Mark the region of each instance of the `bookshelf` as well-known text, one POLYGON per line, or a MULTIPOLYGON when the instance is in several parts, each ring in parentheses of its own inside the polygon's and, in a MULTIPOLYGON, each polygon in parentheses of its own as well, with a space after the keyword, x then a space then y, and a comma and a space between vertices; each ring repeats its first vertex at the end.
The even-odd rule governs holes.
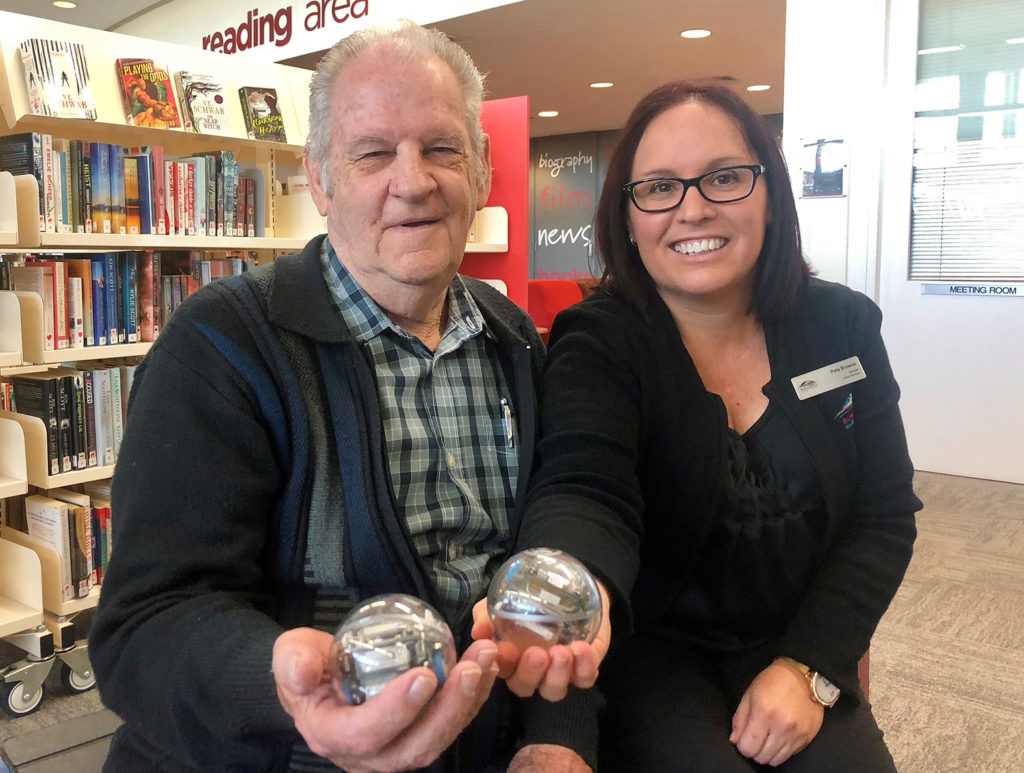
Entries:
POLYGON ((8 291, 0 291, 0 368, 17 365, 23 363, 21 334, 20 303, 14 292, 8 291))
POLYGON ((19 234, 19 224, 17 212, 15 180, 13 175, 8 172, 0 172, 0 247, 18 244, 19 234))
POLYGON ((18 421, 7 418, 0 418, 0 499, 26 494, 28 490, 26 447, 24 431, 18 421))
POLYGON ((82 483, 110 478, 115 470, 113 465, 91 467, 53 475, 49 474, 47 466, 47 438, 46 429, 42 421, 37 417, 19 413, 0 411, 0 419, 6 419, 18 423, 24 435, 24 452, 26 463, 26 477, 29 484, 45 489, 69 486, 82 483))
POLYGON ((43 597, 40 560, 34 551, 14 542, 0 538, 0 638, 5 638, 34 628, 43 624, 43 597), (26 582, 27 577, 38 578, 33 582, 26 582))

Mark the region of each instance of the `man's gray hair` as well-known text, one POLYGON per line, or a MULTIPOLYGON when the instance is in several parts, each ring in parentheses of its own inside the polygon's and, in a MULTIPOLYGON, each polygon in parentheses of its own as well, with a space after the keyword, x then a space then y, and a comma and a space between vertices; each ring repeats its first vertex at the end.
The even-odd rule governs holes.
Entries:
POLYGON ((331 144, 333 133, 332 94, 337 80, 346 66, 364 53, 384 47, 393 52, 394 60, 404 63, 424 62, 436 58, 448 65, 460 86, 465 102, 465 119, 472 147, 473 167, 478 183, 484 182, 488 170, 484 169, 484 135, 480 121, 480 115, 484 92, 483 77, 465 50, 441 32, 422 27, 406 18, 358 31, 336 43, 319 62, 310 85, 310 120, 306 151, 319 169, 322 185, 328 196, 333 196, 334 186, 331 162, 331 144))

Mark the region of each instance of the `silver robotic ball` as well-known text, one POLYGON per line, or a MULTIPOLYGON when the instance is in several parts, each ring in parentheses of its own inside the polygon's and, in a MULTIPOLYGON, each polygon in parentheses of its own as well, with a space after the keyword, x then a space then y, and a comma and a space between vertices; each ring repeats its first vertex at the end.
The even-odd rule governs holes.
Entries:
POLYGON ((387 594, 371 598, 350 612, 335 633, 330 660, 334 686, 351 705, 361 704, 381 691, 392 679, 414 667, 425 667, 435 672, 439 686, 444 684, 447 675, 456 662, 455 644, 450 629, 443 619, 431 606, 420 600, 404 594, 387 594))
POLYGON ((503 564, 490 584, 487 605, 494 627, 496 640, 512 642, 521 652, 530 646, 539 646, 545 650, 556 644, 566 645, 574 641, 592 641, 598 632, 602 613, 601 597, 595 581, 583 564, 568 554, 557 550, 535 547, 518 553, 503 564))

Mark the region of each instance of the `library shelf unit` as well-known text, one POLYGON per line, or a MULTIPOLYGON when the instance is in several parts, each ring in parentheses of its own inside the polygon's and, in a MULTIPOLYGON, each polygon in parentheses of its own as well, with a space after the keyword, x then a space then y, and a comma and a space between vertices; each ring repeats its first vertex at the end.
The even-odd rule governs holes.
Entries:
POLYGON ((16 422, 20 426, 24 436, 24 451, 26 462, 26 476, 28 484, 45 489, 63 487, 110 478, 114 469, 114 465, 97 466, 51 475, 47 466, 47 437, 46 428, 41 419, 20 413, 0 411, 0 418, 16 422))
POLYGON ((20 306, 19 299, 13 291, 0 291, 0 368, 19 365, 23 363, 20 306))
POLYGON ((94 587, 86 598, 64 601, 59 597, 62 581, 60 560, 53 546, 20 531, 4 527, 0 535, 0 632, 6 640, 26 651, 30 657, 0 669, 1 710, 14 718, 33 713, 39 708, 46 694, 45 682, 54 665, 60 663, 60 679, 66 691, 73 694, 85 692, 95 687, 95 677, 89 662, 86 641, 78 638, 73 618, 81 612, 96 607, 99 597, 99 587, 94 587))
POLYGON ((26 494, 28 490, 26 447, 24 431, 20 423, 13 419, 5 418, 6 414, 0 412, 0 434, 0 499, 26 494))
POLYGON ((17 244, 19 236, 15 179, 11 172, 0 172, 0 247, 4 247, 17 244))

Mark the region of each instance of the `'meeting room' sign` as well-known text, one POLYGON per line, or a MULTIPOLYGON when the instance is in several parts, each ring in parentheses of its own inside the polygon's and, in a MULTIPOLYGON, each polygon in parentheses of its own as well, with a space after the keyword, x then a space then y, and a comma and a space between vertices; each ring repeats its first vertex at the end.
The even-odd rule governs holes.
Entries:
POLYGON ((1024 285, 1014 284, 955 284, 951 283, 939 284, 922 284, 922 295, 941 295, 1001 297, 1024 297, 1024 285))

